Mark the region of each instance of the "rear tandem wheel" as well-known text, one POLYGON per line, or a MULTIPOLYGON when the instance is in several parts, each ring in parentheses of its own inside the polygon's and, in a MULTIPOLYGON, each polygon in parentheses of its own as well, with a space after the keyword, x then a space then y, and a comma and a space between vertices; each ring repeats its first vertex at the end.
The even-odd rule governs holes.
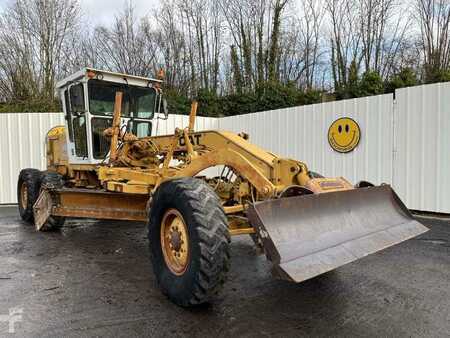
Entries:
POLYGON ((21 170, 18 180, 17 191, 17 199, 18 203, 19 213, 23 221, 29 224, 34 224, 33 206, 37 199, 39 195, 41 183, 41 172, 36 169, 29 168, 21 170))
MULTIPOLYGON (((30 225, 34 225, 34 218, 33 207, 40 194, 41 189, 58 189, 63 187, 64 183, 62 175, 52 172, 42 172, 37 169, 28 168, 21 170, 18 180, 17 193, 18 206, 20 215, 23 220, 30 225)), ((54 230, 62 227, 65 221, 65 217, 54 216, 50 216, 45 224, 41 229, 41 231, 45 231, 54 230)))

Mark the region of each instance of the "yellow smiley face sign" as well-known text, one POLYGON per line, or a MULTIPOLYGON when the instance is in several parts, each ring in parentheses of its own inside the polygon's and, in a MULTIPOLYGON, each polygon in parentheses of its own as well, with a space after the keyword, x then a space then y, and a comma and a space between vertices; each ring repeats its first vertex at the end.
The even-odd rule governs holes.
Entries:
POLYGON ((347 153, 355 149, 359 143, 361 135, 360 127, 354 120, 350 118, 345 117, 338 119, 333 122, 328 131, 328 140, 330 145, 335 151, 343 153, 347 153))

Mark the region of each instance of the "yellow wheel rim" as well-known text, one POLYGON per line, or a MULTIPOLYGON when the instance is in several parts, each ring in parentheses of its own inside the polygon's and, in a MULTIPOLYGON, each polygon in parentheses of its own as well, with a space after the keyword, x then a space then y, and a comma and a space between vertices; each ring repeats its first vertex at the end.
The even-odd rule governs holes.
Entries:
POLYGON ((189 248, 189 244, 188 229, 182 215, 175 209, 168 209, 164 215, 161 224, 161 230, 160 234, 161 246, 165 262, 167 266, 174 274, 179 276, 184 274, 187 269, 190 255, 189 248))
POLYGON ((21 186, 20 193, 21 200, 20 202, 23 209, 26 209, 28 204, 28 189, 24 181, 21 186))

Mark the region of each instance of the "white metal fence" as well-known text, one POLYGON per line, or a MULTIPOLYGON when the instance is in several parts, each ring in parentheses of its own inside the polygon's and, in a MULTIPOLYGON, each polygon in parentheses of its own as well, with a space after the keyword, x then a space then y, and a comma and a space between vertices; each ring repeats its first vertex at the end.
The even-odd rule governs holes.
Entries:
MULTIPOLYGON (((395 101, 393 95, 385 95, 290 108, 218 119, 210 118, 197 118, 196 130, 217 129, 248 132, 252 142, 280 155, 302 160, 313 170, 328 176, 344 176, 353 182, 368 180, 378 184, 384 182, 391 183, 410 209, 450 213, 450 82, 397 90, 395 101), (346 154, 336 152, 328 145, 327 132, 332 122, 339 117, 349 117, 357 121, 362 131, 360 143, 354 151, 346 154)), ((23 114, 0 114, 0 152, 0 203, 16 203, 16 179, 21 168, 32 167, 44 169, 45 165, 44 135, 50 127, 63 123, 63 115, 58 113, 40 114, 35 113, 23 114)), ((166 121, 159 120, 154 126, 158 125, 158 135, 171 134, 176 127, 188 126, 188 116, 174 115, 166 121)))
POLYGON ((220 119, 219 124, 220 128, 237 132, 244 131, 249 133, 251 141, 279 155, 304 161, 310 169, 326 176, 343 176, 354 182, 364 179, 379 183, 392 181, 392 108, 392 95, 378 96, 283 109, 220 119), (354 151, 346 154, 336 152, 328 144, 328 130, 333 121, 341 117, 351 117, 359 124, 362 131, 360 144, 354 151))
MULTIPOLYGON (((17 177, 21 169, 26 168, 37 168, 43 170, 46 166, 45 143, 45 136, 48 130, 55 126, 64 124, 64 117, 62 113, 0 113, 0 151, 0 204, 17 203, 16 192, 17 177)), ((168 120, 159 120, 155 121, 154 128, 158 127, 157 131, 157 135, 172 134, 176 127, 184 127, 188 126, 189 117, 180 115, 171 115, 168 120)), ((200 117, 196 119, 196 130, 218 129, 218 124, 217 119, 213 118, 200 117)))
POLYGON ((63 115, 59 113, 8 113, 4 114, 0 114, 0 127, 2 131, 0 135, 0 203, 16 203, 16 187, 18 174, 22 168, 38 168, 43 169, 46 165, 46 160, 44 143, 45 135, 50 128, 64 123, 63 115))
POLYGON ((407 206, 412 209, 446 213, 450 213, 450 83, 442 83, 398 90, 396 94, 395 113, 394 165, 393 182, 395 189, 404 200, 407 206))
POLYGON ((354 182, 365 180, 378 184, 383 182, 390 183, 410 209, 435 212, 450 213, 450 83, 441 83, 397 90, 395 101, 393 95, 384 95, 291 108, 220 119, 219 124, 220 128, 238 132, 243 131, 250 133, 251 140, 278 154, 306 161, 311 169, 327 176, 343 176, 354 182), (357 121, 361 128, 362 134, 359 146, 352 152, 344 154, 336 152, 328 145, 327 131, 333 121, 340 117, 350 117, 357 121))

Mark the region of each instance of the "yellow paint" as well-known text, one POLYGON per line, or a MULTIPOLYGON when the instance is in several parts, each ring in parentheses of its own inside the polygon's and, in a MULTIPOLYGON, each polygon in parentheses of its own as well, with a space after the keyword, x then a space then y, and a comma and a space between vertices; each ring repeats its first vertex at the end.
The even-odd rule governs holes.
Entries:
POLYGON ((228 226, 229 232, 231 236, 249 234, 254 234, 255 232, 254 228, 250 225, 249 225, 247 221, 243 220, 243 218, 235 218, 231 217, 229 217, 229 222, 228 226))
POLYGON ((243 205, 239 204, 239 205, 224 207, 223 207, 226 214, 230 214, 242 212, 246 209, 245 208, 243 205))
MULTIPOLYGON (((172 135, 125 139, 122 148, 112 147, 118 152, 111 151, 111 157, 117 160, 107 164, 70 164, 68 159, 65 128, 61 127, 50 130, 47 139, 47 149, 48 169, 62 173, 73 186, 138 196, 151 196, 162 182, 180 177, 194 177, 207 168, 218 166, 225 166, 232 169, 237 177, 235 183, 226 181, 227 189, 224 194, 220 194, 220 188, 216 191, 228 216, 230 235, 255 233, 245 218, 245 209, 248 202, 274 198, 291 186, 301 186, 315 193, 321 193, 352 189, 351 183, 339 178, 311 179, 306 163, 292 159, 280 157, 249 142, 247 137, 224 131, 208 131, 194 132, 192 129, 195 123, 195 105, 193 105, 189 127, 184 129, 176 129, 172 135)), ((347 117, 334 121, 329 134, 330 143, 336 151, 346 152, 352 150, 359 143, 360 131, 357 123, 347 117)), ((143 208, 140 216, 134 216, 133 212, 126 215, 119 214, 120 219, 127 217, 135 219, 146 214, 147 210, 143 208)), ((176 252, 175 261, 184 256, 180 252, 176 252)), ((95 217, 104 216, 102 212, 96 211, 95 217)), ((120 116, 120 112, 115 112, 116 121, 120 116)), ((174 240, 181 236, 177 231, 174 240)), ((82 215, 91 215, 89 210, 82 215)), ((92 195, 86 190, 86 196, 92 195)))
POLYGON ((66 141, 65 126, 56 126, 49 130, 46 136, 46 141, 47 169, 51 171, 55 171, 59 172, 63 175, 67 173, 67 168, 69 164, 68 157, 66 141))
POLYGON ((180 276, 184 274, 188 267, 190 255, 189 235, 188 228, 180 212, 175 209, 170 209, 166 211, 161 222, 160 237, 162 252, 167 266, 175 275, 180 276))
POLYGON ((337 152, 346 153, 354 150, 360 141, 361 133, 359 126, 354 120, 350 118, 344 117, 345 118, 340 118, 333 122, 329 129, 328 134, 328 140, 331 147, 337 152))
POLYGON ((139 183, 129 182, 125 183, 121 182, 110 181, 106 182, 106 189, 109 191, 125 193, 132 194, 141 194, 148 195, 149 193, 149 188, 147 184, 143 183, 139 183))

